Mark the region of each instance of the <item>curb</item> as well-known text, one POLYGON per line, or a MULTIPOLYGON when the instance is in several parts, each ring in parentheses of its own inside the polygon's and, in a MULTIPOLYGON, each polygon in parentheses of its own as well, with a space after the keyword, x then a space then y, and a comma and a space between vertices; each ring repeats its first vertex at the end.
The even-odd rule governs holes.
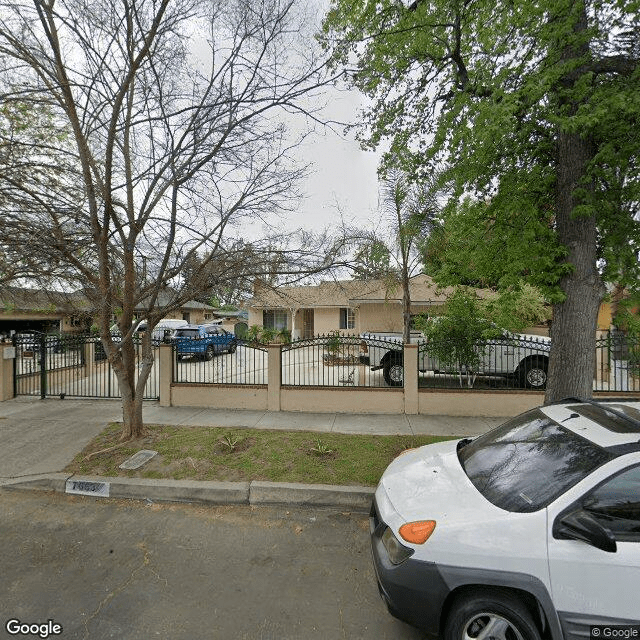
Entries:
POLYGON ((103 497, 168 502, 190 502, 213 505, 226 505, 322 507, 331 507, 345 510, 368 513, 376 489, 369 487, 267 482, 263 481, 239 482, 177 480, 156 480, 135 478, 84 476, 61 473, 53 473, 0 480, 0 489, 19 490, 40 490, 103 497))

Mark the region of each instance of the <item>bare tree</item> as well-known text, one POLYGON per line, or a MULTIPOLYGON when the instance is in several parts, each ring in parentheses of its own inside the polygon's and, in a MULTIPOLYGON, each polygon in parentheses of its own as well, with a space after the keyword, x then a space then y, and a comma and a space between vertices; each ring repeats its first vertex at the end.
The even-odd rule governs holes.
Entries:
MULTIPOLYGON (((142 394, 153 363, 151 330, 143 337, 141 366, 138 370, 132 338, 135 307, 144 304, 150 330, 165 315, 200 292, 208 266, 222 256, 241 273, 250 271, 233 247, 243 228, 253 233, 277 211, 290 206, 295 186, 306 170, 292 165, 283 118, 298 113, 312 119, 308 97, 328 82, 320 73, 324 66, 304 36, 294 0, 94 0, 14 0, 0 3, 0 53, 6 90, 3 100, 45 106, 61 136, 52 136, 45 150, 36 138, 31 156, 64 154, 73 170, 64 175, 60 191, 73 206, 62 206, 50 192, 41 203, 26 180, 13 186, 25 199, 15 198, 4 237, 13 232, 14 243, 27 242, 25 250, 47 256, 49 264, 62 266, 66 282, 78 284, 95 308, 102 342, 119 381, 123 397, 123 441, 143 433, 142 394), (206 256, 187 280, 183 277, 184 265, 198 253, 206 256), (116 316, 123 341, 113 341, 109 330, 116 316)), ((58 277, 61 270, 44 270, 45 276, 58 277)), ((269 243, 257 240, 253 248, 269 243)))

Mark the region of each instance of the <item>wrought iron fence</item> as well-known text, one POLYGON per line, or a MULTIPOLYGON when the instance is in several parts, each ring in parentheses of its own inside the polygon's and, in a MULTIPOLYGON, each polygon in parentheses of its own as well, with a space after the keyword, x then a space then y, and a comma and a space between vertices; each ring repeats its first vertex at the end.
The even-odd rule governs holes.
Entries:
POLYGON ((437 342, 420 342, 418 360, 419 386, 432 388, 521 389, 542 390, 546 388, 549 357, 551 346, 550 339, 543 337, 535 337, 506 334, 505 336, 480 342, 465 340, 445 340, 437 342))
POLYGON ((13 342, 16 349, 16 357, 14 363, 14 382, 16 395, 34 395, 42 397, 64 394, 69 383, 78 377, 85 367, 85 355, 82 337, 73 335, 50 335, 34 332, 26 332, 14 336, 13 342))
MULTIPOLYGON (((99 338, 94 335, 76 334, 39 334, 35 332, 15 335, 13 340, 16 348, 16 357, 14 363, 14 390, 16 395, 75 397, 116 398, 122 397, 115 373, 107 360, 99 338)), ((158 366, 154 364, 145 387, 144 395, 145 399, 157 399, 159 395, 159 377, 158 366)), ((140 339, 135 338, 134 342, 137 352, 141 351, 140 339)), ((158 352, 154 344, 154 361, 157 362, 158 352)), ((141 365, 138 358, 136 365, 139 369, 141 365)))
POLYGON ((266 346, 255 342, 247 342, 235 339, 230 343, 212 345, 209 338, 194 338, 188 341, 188 353, 184 342, 181 346, 174 344, 173 353, 173 383, 253 385, 266 385, 268 381, 268 356, 266 346))
POLYGON ((640 391, 640 335, 628 334, 618 331, 611 331, 596 341, 596 356, 594 390, 622 392, 635 392, 640 391))
POLYGON ((381 340, 366 341, 361 337, 354 335, 340 335, 336 333, 298 340, 282 346, 282 384, 290 386, 355 387, 382 387, 387 386, 383 369, 372 364, 370 353, 374 348, 395 353, 402 354, 402 342, 381 340))

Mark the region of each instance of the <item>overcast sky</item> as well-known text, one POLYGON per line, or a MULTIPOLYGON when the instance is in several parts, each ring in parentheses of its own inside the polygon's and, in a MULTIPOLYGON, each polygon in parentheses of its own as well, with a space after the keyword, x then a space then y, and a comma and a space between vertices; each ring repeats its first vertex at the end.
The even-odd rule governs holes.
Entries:
MULTIPOLYGON (((332 129, 318 127, 298 151, 299 161, 312 164, 309 178, 300 186, 305 195, 297 213, 288 215, 288 227, 301 227, 318 231, 330 224, 338 224, 342 214, 346 221, 362 223, 366 226, 373 225, 376 218, 378 191, 377 173, 379 154, 362 150, 353 132, 345 135, 343 126, 333 126, 332 129)), ((357 90, 348 91, 343 85, 340 89, 327 89, 326 105, 320 115, 323 119, 349 123, 356 122, 364 99, 357 90)), ((306 7, 310 24, 315 22, 318 30, 330 0, 313 0, 306 7)))
MULTIPOLYGON (((377 176, 379 154, 362 150, 351 132, 345 137, 342 127, 333 127, 333 132, 328 128, 315 132, 303 145, 298 154, 302 161, 312 163, 311 174, 302 186, 306 196, 297 215, 291 217, 291 222, 317 231, 328 224, 339 222, 341 214, 349 222, 363 222, 367 227, 376 216, 378 191, 377 176)), ((331 93, 330 106, 327 110, 331 118, 354 122, 361 104, 360 95, 355 91, 337 91, 331 93)))

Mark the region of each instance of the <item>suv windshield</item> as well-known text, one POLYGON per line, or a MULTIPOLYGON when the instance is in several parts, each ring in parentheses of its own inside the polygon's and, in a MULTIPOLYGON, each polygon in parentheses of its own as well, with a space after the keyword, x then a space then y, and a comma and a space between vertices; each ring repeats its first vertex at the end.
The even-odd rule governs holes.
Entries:
POLYGON ((539 410, 533 410, 508 421, 499 427, 477 438, 459 449, 458 456, 465 473, 485 498, 498 507, 513 512, 531 512, 543 508, 598 467, 615 456, 607 451, 561 426, 539 410))

